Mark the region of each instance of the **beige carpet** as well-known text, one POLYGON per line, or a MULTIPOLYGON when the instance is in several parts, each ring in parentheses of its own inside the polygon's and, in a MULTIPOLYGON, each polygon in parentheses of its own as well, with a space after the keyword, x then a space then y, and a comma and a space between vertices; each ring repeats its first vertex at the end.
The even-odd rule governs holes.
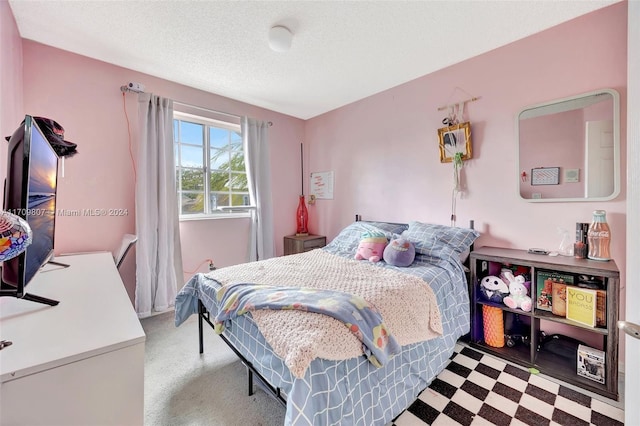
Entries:
POLYGON ((247 396, 246 370, 235 355, 211 329, 205 330, 205 352, 201 356, 198 351, 198 337, 197 316, 192 316, 179 327, 174 327, 174 312, 168 312, 141 320, 146 336, 145 365, 145 426, 186 425, 228 426, 242 425, 261 426, 284 425, 285 408, 258 388, 252 397, 247 396))

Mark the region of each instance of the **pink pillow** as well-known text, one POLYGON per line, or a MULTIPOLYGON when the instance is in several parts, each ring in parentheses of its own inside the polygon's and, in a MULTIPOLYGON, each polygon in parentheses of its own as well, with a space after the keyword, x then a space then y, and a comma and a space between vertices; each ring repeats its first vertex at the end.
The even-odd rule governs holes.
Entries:
POLYGON ((383 232, 372 231, 363 233, 354 258, 357 260, 367 259, 371 262, 377 262, 381 260, 383 255, 384 250, 387 243, 387 239, 383 232))

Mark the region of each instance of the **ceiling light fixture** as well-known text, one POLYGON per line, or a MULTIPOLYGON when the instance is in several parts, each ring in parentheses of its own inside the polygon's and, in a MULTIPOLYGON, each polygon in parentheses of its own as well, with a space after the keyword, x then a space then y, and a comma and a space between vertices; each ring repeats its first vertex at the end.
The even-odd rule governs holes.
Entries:
POLYGON ((277 52, 285 52, 289 50, 292 44, 293 34, 287 27, 278 25, 273 27, 269 31, 269 45, 271 49, 277 52))

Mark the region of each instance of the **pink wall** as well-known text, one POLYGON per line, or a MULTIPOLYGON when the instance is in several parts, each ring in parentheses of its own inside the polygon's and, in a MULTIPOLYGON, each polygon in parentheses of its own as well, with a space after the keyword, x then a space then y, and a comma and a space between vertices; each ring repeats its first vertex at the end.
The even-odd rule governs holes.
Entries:
MULTIPOLYGON (((22 58, 21 39, 11 10, 6 0, 0 0, 0 135, 1 139, 0 143, 5 144, 4 137, 12 134, 22 119, 23 102, 22 93, 22 58)), ((0 176, 5 176, 7 157, 7 149, 0 149, 0 176)))
POLYGON ((417 219, 449 224, 453 180, 452 165, 439 163, 437 132, 446 113, 436 110, 444 104, 468 98, 467 92, 480 97, 478 101, 467 104, 467 119, 472 122, 473 159, 466 162, 463 170, 465 191, 457 202, 458 225, 466 225, 471 218, 483 233, 478 244, 523 248, 535 246, 554 248, 559 242, 556 226, 574 229, 575 221, 589 221, 593 209, 605 208, 614 231, 614 252, 620 264, 624 263, 625 207, 624 195, 605 203, 580 202, 532 204, 519 199, 515 126, 517 113, 524 106, 605 87, 617 89, 621 96, 622 175, 625 176, 626 148, 626 4, 619 3, 562 25, 311 119, 305 125, 305 140, 309 146, 309 171, 335 171, 335 199, 318 200, 310 215, 311 229, 332 237, 358 213, 366 219, 386 219, 400 221, 417 219))
POLYGON ((626 176, 626 92, 627 4, 622 2, 383 92, 309 120, 305 127, 305 140, 309 146, 309 171, 335 171, 335 196, 333 200, 318 200, 310 210, 310 230, 332 238, 359 213, 364 219, 399 221, 420 220, 443 224, 450 224, 453 183, 452 165, 439 162, 437 130, 446 114, 437 107, 477 96, 480 100, 468 103, 466 117, 472 124, 473 159, 465 163, 463 170, 464 193, 457 199, 457 225, 466 226, 471 218, 482 233, 477 245, 519 248, 542 247, 557 249, 562 239, 556 228, 575 229, 575 222, 590 222, 594 209, 605 209, 612 232, 612 254, 621 272, 621 316, 624 317, 626 254, 626 181, 622 179, 621 195, 609 202, 530 203, 520 199, 518 192, 519 182, 516 160, 516 116, 523 107, 602 88, 614 88, 620 93, 621 113, 621 157, 622 177, 626 176))
MULTIPOLYGON (((17 127, 25 113, 55 118, 65 129, 65 138, 78 144, 79 154, 65 161, 65 176, 59 178, 58 209, 71 212, 86 209, 126 209, 129 214, 122 216, 68 216, 57 214, 55 254, 83 251, 115 250, 123 234, 135 232, 134 174, 128 146, 136 153, 137 95, 127 94, 124 98, 119 88, 128 81, 142 82, 148 91, 194 105, 239 115, 246 115, 274 122, 269 132, 273 172, 272 179, 275 220, 276 250, 281 255, 283 251, 282 236, 295 232, 295 212, 299 190, 299 143, 302 138, 304 122, 295 118, 194 89, 26 40, 19 42, 14 40, 11 47, 24 58, 23 85, 24 107, 13 107, 11 127, 17 127), (128 126, 132 134, 129 141, 128 126)), ((181 222, 185 282, 193 272, 207 270, 203 262, 211 257, 219 267, 248 261, 248 219, 218 219, 181 222)), ((135 284, 135 265, 131 256, 125 264, 122 275, 131 298, 135 284)))

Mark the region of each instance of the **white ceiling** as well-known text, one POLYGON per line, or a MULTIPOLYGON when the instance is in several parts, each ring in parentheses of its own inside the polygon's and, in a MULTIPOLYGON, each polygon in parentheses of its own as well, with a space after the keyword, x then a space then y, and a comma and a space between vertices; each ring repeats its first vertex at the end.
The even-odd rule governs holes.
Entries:
POLYGON ((618 2, 608 0, 425 1, 132 1, 9 0, 21 37, 34 41, 303 119, 307 119, 512 42, 581 15, 618 2), (277 24, 288 26, 295 33, 291 50, 282 54, 270 50, 267 37, 269 28, 277 24))

